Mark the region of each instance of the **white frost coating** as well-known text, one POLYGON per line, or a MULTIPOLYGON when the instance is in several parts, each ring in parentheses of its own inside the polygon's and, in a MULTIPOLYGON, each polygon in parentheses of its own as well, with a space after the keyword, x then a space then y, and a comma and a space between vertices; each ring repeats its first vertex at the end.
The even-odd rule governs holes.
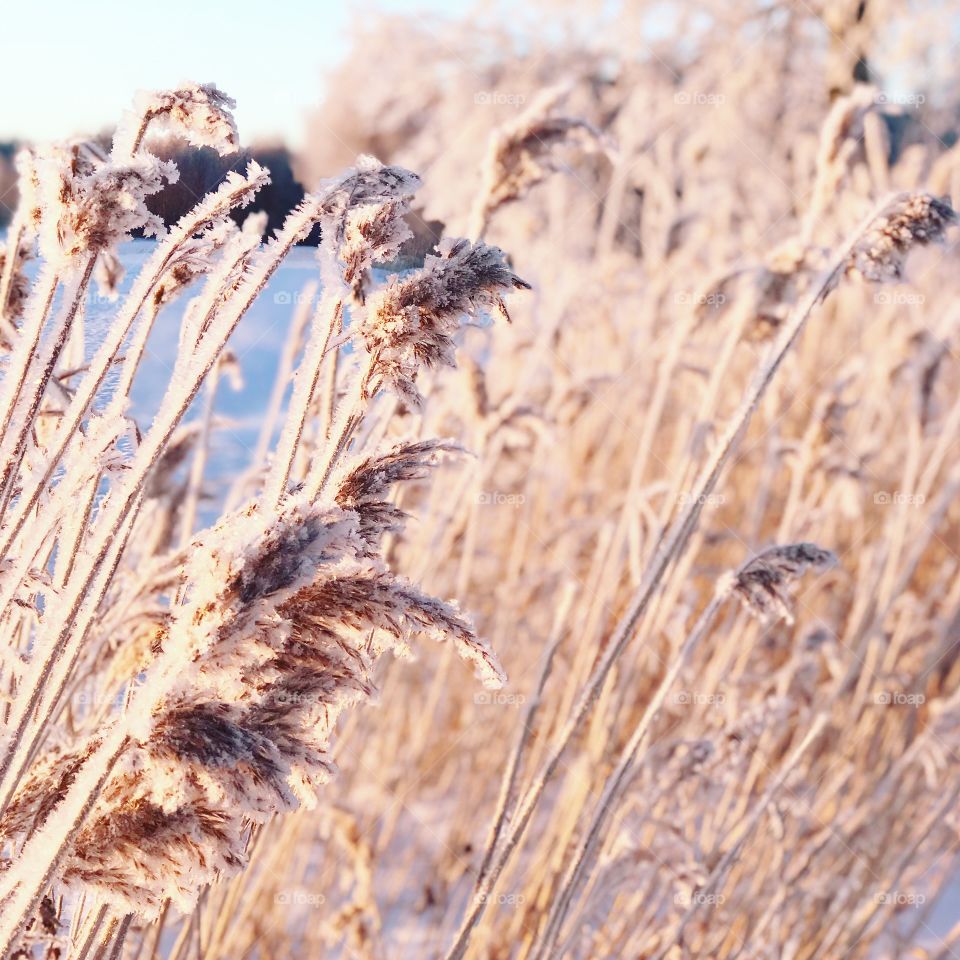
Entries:
POLYGON ((178 178, 177 168, 171 163, 148 157, 126 165, 105 162, 81 144, 64 149, 55 147, 40 154, 36 160, 37 202, 41 211, 39 231, 40 252, 48 262, 66 267, 74 265, 80 256, 108 250, 126 238, 133 230, 142 229, 147 235, 158 235, 163 227, 162 222, 146 208, 145 199, 178 178))
POLYGON ((128 112, 117 129, 114 140, 113 152, 116 157, 125 157, 136 153, 141 144, 147 128, 163 128, 197 146, 213 147, 222 155, 234 153, 239 147, 239 137, 232 111, 236 106, 236 102, 213 84, 198 84, 187 82, 174 91, 141 92, 135 97, 134 109, 128 112))
MULTIPOLYGON (((191 238, 210 222, 219 222, 231 209, 247 204, 259 189, 269 182, 269 171, 251 160, 244 175, 231 171, 217 190, 207 196, 169 231, 142 269, 110 329, 90 362, 88 375, 84 378, 47 446, 48 458, 46 466, 25 489, 7 526, 0 537, 0 551, 6 550, 31 510, 42 487, 52 474, 93 399, 145 302, 169 270, 174 269, 182 253, 189 259, 196 248, 190 245, 191 238)), ((37 324, 42 322, 42 297, 31 298, 30 316, 37 316, 37 324)), ((29 350, 29 345, 18 340, 17 350, 29 350)), ((45 274, 53 274, 51 268, 44 266, 45 274)), ((8 379, 4 379, 4 391, 9 387, 8 379)))

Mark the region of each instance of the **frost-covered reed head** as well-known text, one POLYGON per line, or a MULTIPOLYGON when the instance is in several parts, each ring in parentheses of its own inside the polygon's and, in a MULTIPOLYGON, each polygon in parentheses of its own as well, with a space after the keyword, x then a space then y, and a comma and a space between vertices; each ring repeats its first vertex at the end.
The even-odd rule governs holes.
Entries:
POLYGON ((901 194, 892 201, 868 229, 852 251, 847 266, 847 271, 871 282, 896 282, 901 279, 906 256, 913 247, 942 242, 948 227, 956 223, 957 217, 948 200, 940 199, 926 193, 901 194))
MULTIPOLYGON (((325 276, 327 282, 339 282, 348 286, 356 302, 362 302, 370 271, 373 265, 392 260, 412 233, 404 219, 414 194, 422 184, 418 175, 402 167, 383 164, 374 157, 361 155, 354 168, 335 180, 324 181, 313 194, 321 198, 318 215, 323 242, 322 252, 331 253, 336 264, 335 274, 325 276)), ((329 263, 322 258, 320 262, 329 268, 329 263)))
MULTIPOLYGON (((422 477, 450 447, 441 443, 400 444, 382 455, 361 458, 339 470, 333 503, 292 500, 279 516, 263 514, 254 503, 195 540, 182 576, 183 605, 176 609, 155 644, 182 671, 151 715, 143 719, 75 845, 63 875, 66 886, 80 882, 124 910, 153 917, 167 898, 188 909, 203 885, 244 865, 247 829, 278 812, 316 803, 316 790, 334 771, 328 743, 342 709, 374 694, 373 665, 383 651, 409 656, 409 641, 418 636, 451 643, 487 687, 499 687, 505 678, 495 656, 453 604, 432 597, 390 570, 379 550, 385 532, 399 529, 404 514, 384 500, 394 483, 422 477)), ((83 754, 52 754, 22 789, 0 825, 6 837, 43 821, 83 760, 83 754)))
POLYGON ((577 145, 588 151, 601 150, 612 153, 612 144, 593 125, 581 118, 554 114, 554 110, 570 92, 569 85, 557 85, 541 92, 523 112, 512 121, 495 130, 491 137, 483 173, 484 180, 473 215, 472 236, 482 235, 490 219, 497 210, 522 198, 535 186, 563 167, 560 157, 562 147, 577 145))
POLYGON ((755 556, 738 570, 723 580, 719 586, 721 593, 733 592, 750 613, 762 621, 771 623, 783 618, 787 623, 792 623, 791 600, 787 588, 811 569, 818 570, 824 569, 836 563, 835 555, 811 543, 802 542, 793 544, 772 547, 755 556))
POLYGON ((142 92, 137 95, 133 109, 118 128, 114 141, 113 154, 119 158, 130 156, 138 152, 148 129, 163 129, 186 140, 193 145, 211 147, 223 155, 235 152, 239 147, 239 136, 232 112, 237 103, 214 84, 199 84, 187 82, 172 91, 142 92))
POLYGON ((38 220, 40 252, 47 261, 62 268, 75 266, 83 256, 94 256, 110 249, 138 229, 149 235, 158 234, 163 228, 162 221, 146 207, 146 198, 160 191, 165 185, 176 182, 178 175, 175 165, 149 156, 125 163, 112 163, 93 143, 75 143, 52 146, 36 155, 33 167, 38 220))
POLYGON ((422 401, 415 382, 420 368, 441 365, 453 366, 455 352, 453 335, 465 320, 491 310, 510 320, 503 298, 509 291, 531 288, 511 270, 502 251, 483 242, 471 243, 466 240, 445 239, 437 246, 437 255, 427 257, 423 269, 410 277, 393 281, 370 299, 361 332, 370 360, 369 387, 388 386, 405 400, 416 405, 422 401))

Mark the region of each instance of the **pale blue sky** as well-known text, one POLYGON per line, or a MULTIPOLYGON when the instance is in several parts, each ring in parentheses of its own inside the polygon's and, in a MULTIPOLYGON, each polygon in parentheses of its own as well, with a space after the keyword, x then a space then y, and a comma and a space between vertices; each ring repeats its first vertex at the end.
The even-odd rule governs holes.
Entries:
POLYGON ((0 99, 0 139, 44 140, 97 132, 115 123, 137 89, 165 89, 184 79, 216 83, 238 101, 236 114, 243 142, 279 135, 296 144, 301 134, 304 114, 321 95, 323 70, 344 55, 351 38, 350 21, 378 10, 457 14, 464 11, 467 0, 368 0, 362 3, 331 0, 192 0, 131 0, 11 0, 0 15, 0 56, 5 94, 0 99))

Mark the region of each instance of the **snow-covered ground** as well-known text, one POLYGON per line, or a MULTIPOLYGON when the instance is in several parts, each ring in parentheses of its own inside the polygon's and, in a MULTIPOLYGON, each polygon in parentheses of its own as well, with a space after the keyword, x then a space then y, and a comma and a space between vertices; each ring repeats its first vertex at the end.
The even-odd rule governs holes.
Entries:
MULTIPOLYGON (((219 425, 212 439, 208 476, 212 479, 233 477, 250 464, 262 420, 275 379, 278 361, 298 298, 307 282, 318 277, 314 248, 297 247, 282 263, 268 285, 242 319, 228 344, 239 362, 243 384, 237 390, 225 377, 218 390, 216 408, 219 425)), ((196 287, 170 305, 160 315, 149 340, 144 360, 133 389, 133 405, 130 412, 143 429, 147 427, 169 383, 177 350, 180 321, 188 297, 199 290, 199 282, 196 287)), ((122 298, 153 249, 154 241, 138 240, 123 245, 120 256, 127 273, 120 288, 122 298)), ((106 302, 93 291, 88 308, 89 340, 96 341, 97 326, 107 326, 118 305, 106 302)))

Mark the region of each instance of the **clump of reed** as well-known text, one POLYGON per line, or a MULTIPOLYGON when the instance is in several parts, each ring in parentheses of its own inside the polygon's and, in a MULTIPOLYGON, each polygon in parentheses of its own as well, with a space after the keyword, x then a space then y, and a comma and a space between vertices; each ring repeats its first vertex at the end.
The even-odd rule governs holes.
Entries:
MULTIPOLYGON (((403 46, 421 53, 367 78, 362 54, 342 65, 318 122, 391 114, 389 130, 409 132, 392 159, 431 164, 423 210, 507 247, 538 295, 514 310, 514 324, 468 333, 469 371, 442 377, 423 415, 479 454, 454 499, 422 493, 429 522, 398 544, 398 556, 464 599, 504 660, 512 684, 508 696, 486 697, 451 686, 445 661, 414 677, 392 674, 383 692, 392 723, 366 713, 348 734, 358 753, 341 766, 340 795, 372 841, 377 913, 388 920, 372 934, 364 955, 548 957, 705 957, 950 956, 960 934, 946 908, 956 884, 955 825, 947 812, 958 787, 955 623, 957 400, 954 220, 958 157, 939 106, 900 107, 874 80, 835 93, 821 83, 827 37, 811 11, 794 10, 776 22, 748 1, 679 21, 645 58, 632 47, 644 12, 624 4, 608 24, 590 19, 591 50, 535 36, 446 35, 452 55, 430 70, 421 51, 437 47, 432 30, 407 24, 403 46), (599 152, 552 138, 565 118, 578 118, 617 148, 599 152), (429 109, 396 115, 396 90, 429 109), (484 815, 466 823, 450 811, 476 810, 482 796, 484 815), (400 705, 422 697, 427 707, 408 717, 400 705), (563 107, 545 94, 563 80, 563 107), (487 42, 510 50, 491 63, 487 42), (421 877, 415 896, 398 878, 421 877)), ((312 925, 351 901, 337 869, 310 869, 330 846, 324 829, 305 822, 286 848, 312 839, 314 856, 255 886, 260 902, 297 885, 327 894, 328 906, 284 911, 287 949, 310 949, 312 925)), ((217 939, 217 952, 260 943, 252 907, 241 932, 217 939)), ((349 133, 355 143, 379 130, 373 121, 349 133)), ((895 28, 875 23, 878 50, 895 28)), ((207 930, 198 922, 184 936, 198 943, 207 930)), ((318 137, 304 165, 329 149, 318 137)), ((397 40, 386 29, 363 49, 397 40)), ((581 10, 566 20, 584 36, 581 10)))
POLYGON ((310 193, 275 236, 262 243, 262 219, 252 215, 239 228, 229 216, 268 181, 268 172, 250 163, 245 175, 233 174, 168 231, 149 211, 145 199, 176 179, 176 167, 149 154, 149 127, 163 123, 195 143, 229 151, 237 147, 231 100, 213 86, 192 86, 143 98, 119 130, 110 156, 79 143, 23 155, 33 188, 24 190, 4 314, 13 339, 4 378, 3 534, 8 736, 3 745, 1 833, 12 858, 3 874, 3 936, 8 951, 50 899, 97 902, 79 939, 118 947, 131 918, 152 919, 170 902, 189 912, 206 886, 243 868, 252 830, 277 814, 317 803, 317 790, 334 769, 329 747, 341 712, 375 694, 374 666, 385 650, 405 657, 414 638, 448 641, 490 689, 506 679, 494 654, 454 603, 438 599, 391 569, 383 541, 401 531, 407 514, 390 500, 394 484, 423 479, 454 446, 430 439, 399 442, 380 452, 374 440, 353 441, 383 387, 413 398, 421 369, 454 361, 454 337, 463 320, 503 306, 504 295, 526 285, 508 268, 502 252, 481 242, 449 241, 419 271, 378 288, 370 268, 392 257, 409 233, 403 219, 419 179, 409 171, 362 156, 356 167, 310 193), (196 511, 166 498, 164 527, 182 524, 179 539, 155 538, 142 590, 152 597, 153 625, 130 673, 104 671, 107 638, 99 630, 114 608, 129 612, 131 581, 123 573, 158 514, 144 507, 164 497, 190 445, 177 432, 205 380, 222 368, 230 334, 293 246, 317 222, 322 230, 318 267, 323 283, 274 455, 246 501, 207 530, 193 530, 196 511), (66 355, 86 355, 82 318, 94 270, 136 229, 157 235, 156 246, 85 366, 71 373, 66 355), (200 288, 183 309, 176 367, 150 428, 132 434, 126 408, 151 325, 198 281, 200 288), (307 450, 302 441, 323 366, 352 343, 356 385, 331 404, 329 438, 307 450), (23 267, 35 240, 41 270, 24 305, 23 267), (76 686, 93 681, 98 709, 77 709, 76 686))

